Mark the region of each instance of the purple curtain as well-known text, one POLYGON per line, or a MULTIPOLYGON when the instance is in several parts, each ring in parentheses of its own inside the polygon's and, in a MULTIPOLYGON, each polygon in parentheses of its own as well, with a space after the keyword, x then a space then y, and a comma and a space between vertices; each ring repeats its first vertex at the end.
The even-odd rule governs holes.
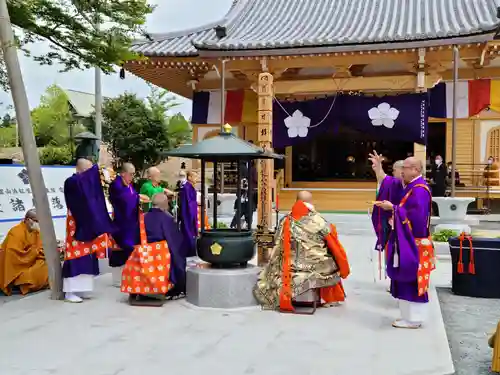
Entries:
POLYGON ((292 146, 302 142, 306 142, 319 136, 326 132, 335 132, 340 124, 338 114, 339 110, 338 101, 341 95, 320 99, 298 102, 274 102, 273 109, 273 147, 278 148, 292 146), (323 123, 319 124, 323 119, 323 123))
POLYGON ((421 144, 426 144, 428 121, 428 106, 429 100, 427 94, 401 94, 403 95, 378 97, 372 96, 362 96, 340 95, 331 97, 300 102, 286 102, 274 103, 273 110, 273 146, 278 148, 296 145, 301 142, 308 141, 327 132, 335 133, 341 124, 377 138, 400 141, 415 142, 421 144))

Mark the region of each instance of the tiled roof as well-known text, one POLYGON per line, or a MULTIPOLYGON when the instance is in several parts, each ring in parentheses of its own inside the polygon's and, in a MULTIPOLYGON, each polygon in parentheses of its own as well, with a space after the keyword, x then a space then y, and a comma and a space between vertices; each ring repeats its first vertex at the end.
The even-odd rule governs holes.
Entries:
POLYGON ((68 98, 69 102, 75 111, 77 116, 84 117, 91 117, 94 111, 95 99, 95 95, 91 93, 88 93, 75 90, 66 89, 64 91, 68 98))
POLYGON ((175 56, 196 55, 198 50, 263 50, 308 47, 340 46, 381 43, 396 43, 469 36, 490 33, 496 29, 499 23, 496 15, 500 0, 240 0, 235 2, 225 18, 218 22, 195 29, 173 34, 157 35, 152 37, 153 41, 136 42, 133 49, 146 55, 175 56), (217 25, 226 26, 227 34, 225 38, 218 40, 213 29, 217 25))

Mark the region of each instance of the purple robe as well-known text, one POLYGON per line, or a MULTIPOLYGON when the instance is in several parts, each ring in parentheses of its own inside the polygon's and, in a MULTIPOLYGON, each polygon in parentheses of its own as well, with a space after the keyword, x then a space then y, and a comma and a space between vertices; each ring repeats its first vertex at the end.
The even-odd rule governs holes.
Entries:
POLYGON ((126 185, 121 176, 117 176, 114 181, 110 184, 109 191, 109 199, 113 209, 113 221, 115 226, 115 230, 113 234, 113 238, 121 249, 117 251, 111 251, 109 262, 111 267, 119 267, 124 265, 136 245, 140 244, 139 211, 140 199, 138 194, 135 190, 132 185, 126 185))
POLYGON ((86 242, 91 241, 103 234, 113 232, 113 223, 107 210, 104 192, 101 183, 99 168, 95 165, 84 172, 73 175, 67 179, 64 184, 64 194, 67 208, 71 213, 75 221, 76 228, 74 238, 79 241, 86 242))
MULTIPOLYGON (((393 213, 384 210, 377 206, 374 206, 372 213, 372 222, 377 238, 375 250, 379 251, 383 251, 387 242, 391 230, 389 220, 393 213)), ((390 176, 386 176, 382 181, 378 190, 376 201, 382 201, 387 200, 395 205, 399 204, 402 197, 403 187, 402 182, 400 179, 390 176)))
POLYGON ((157 208, 152 208, 145 216, 144 220, 148 243, 166 241, 169 249, 171 262, 169 280, 174 284, 174 288, 168 293, 174 295, 180 293, 185 293, 186 265, 186 257, 181 253, 183 246, 183 238, 172 216, 157 208))
POLYGON ((179 190, 180 228, 183 238, 183 245, 182 254, 187 257, 196 256, 196 238, 198 234, 198 216, 197 193, 193 185, 188 181, 181 186, 179 190))
MULTIPOLYGON (((95 165, 83 173, 75 174, 67 179, 64 184, 64 192, 66 205, 75 222, 75 231, 74 238, 79 241, 86 242, 92 241, 104 233, 113 233, 113 224, 106 207, 105 198, 101 183, 99 168, 95 165)), ((63 278, 69 278, 81 275, 99 275, 99 269, 98 260, 95 254, 91 254, 70 260, 65 260, 63 265, 62 274, 63 278)))
POLYGON ((427 185, 425 179, 419 177, 406 186, 402 194, 406 195, 411 189, 412 191, 405 203, 401 206, 395 206, 394 217, 394 230, 391 234, 388 244, 388 252, 387 269, 388 275, 391 279, 391 293, 394 298, 400 299, 412 302, 428 302, 428 293, 418 296, 418 288, 417 275, 419 264, 419 251, 416 244, 415 239, 420 238, 428 238, 430 231, 429 227, 431 211, 431 195, 424 187, 413 187, 418 184, 427 185), (396 268, 394 262, 394 254, 398 253, 398 263, 396 268))

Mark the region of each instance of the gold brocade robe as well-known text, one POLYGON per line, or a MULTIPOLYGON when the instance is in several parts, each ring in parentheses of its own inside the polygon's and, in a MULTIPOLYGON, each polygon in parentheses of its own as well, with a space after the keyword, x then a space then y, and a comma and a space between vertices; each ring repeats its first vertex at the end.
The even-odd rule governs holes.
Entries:
MULTIPOLYGON (((324 239, 330 234, 330 226, 318 212, 312 211, 298 219, 291 219, 290 229, 291 247, 290 255, 291 293, 293 299, 311 289, 331 287, 340 283, 339 268, 324 239)), ((254 295, 264 309, 278 310, 280 306, 280 295, 282 288, 284 241, 284 220, 282 220, 275 237, 275 246, 272 251, 269 262, 264 268, 259 276, 257 284, 254 290, 254 295)))
POLYGON ((11 286, 19 286, 22 295, 48 287, 48 270, 43 251, 40 233, 35 231, 29 231, 25 223, 21 222, 10 229, 2 244, 0 252, 0 290, 7 295, 11 295, 11 286))

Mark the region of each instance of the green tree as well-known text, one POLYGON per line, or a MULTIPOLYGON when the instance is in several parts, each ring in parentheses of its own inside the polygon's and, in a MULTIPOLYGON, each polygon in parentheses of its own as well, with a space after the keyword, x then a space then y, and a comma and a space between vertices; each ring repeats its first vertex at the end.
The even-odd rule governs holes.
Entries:
POLYGON ((12 125, 8 127, 1 127, 0 130, 0 147, 5 148, 11 147, 15 147, 16 145, 16 129, 15 125, 12 125))
POLYGON ((169 141, 164 122, 154 112, 144 101, 138 98, 135 94, 126 93, 116 98, 106 99, 103 104, 103 140, 109 144, 109 150, 114 158, 117 167, 125 162, 130 162, 134 164, 138 172, 142 172, 149 166, 157 164, 162 161, 162 151, 169 148, 169 141))
POLYGON ((192 128, 190 124, 181 113, 177 113, 172 116, 167 118, 166 126, 171 148, 175 148, 180 145, 192 141, 192 128))
POLYGON ((43 147, 39 149, 39 153, 40 163, 43 165, 69 165, 73 159, 71 147, 68 145, 60 146, 56 146, 48 145, 50 146, 43 147))
POLYGON ((58 146, 68 143, 69 139, 69 127, 74 120, 73 120, 69 105, 68 98, 64 91, 55 85, 47 87, 44 95, 40 99, 40 105, 34 109, 31 114, 35 137, 38 148, 49 145, 58 146))
MULTIPOLYGON (((144 32, 142 28, 146 20, 146 16, 153 11, 153 7, 144 0, 7 0, 11 21, 17 32, 16 37, 22 49, 29 55, 29 44, 45 40, 51 44, 51 50, 43 55, 32 56, 35 60, 43 64, 51 65, 55 63, 61 63, 64 71, 87 68, 98 66, 106 73, 112 73, 116 65, 128 60, 135 59, 139 57, 129 51, 130 42, 144 32), (102 28, 96 28, 95 24, 102 24, 102 28)), ((0 67, 0 83, 7 87, 5 67, 0 67)))
POLYGON ((32 110, 31 115, 37 146, 42 147, 49 145, 56 146, 62 146, 70 143, 70 139, 71 131, 73 136, 87 130, 74 119, 70 109, 68 98, 65 92, 56 85, 51 85, 46 89, 45 94, 41 96, 39 106, 32 110))
POLYGON ((170 142, 169 147, 174 148, 181 144, 191 140, 192 136, 192 129, 189 123, 180 112, 170 116, 169 113, 170 112, 179 105, 174 96, 169 91, 162 89, 150 84, 150 93, 146 99, 154 117, 164 123, 166 133, 170 142))

